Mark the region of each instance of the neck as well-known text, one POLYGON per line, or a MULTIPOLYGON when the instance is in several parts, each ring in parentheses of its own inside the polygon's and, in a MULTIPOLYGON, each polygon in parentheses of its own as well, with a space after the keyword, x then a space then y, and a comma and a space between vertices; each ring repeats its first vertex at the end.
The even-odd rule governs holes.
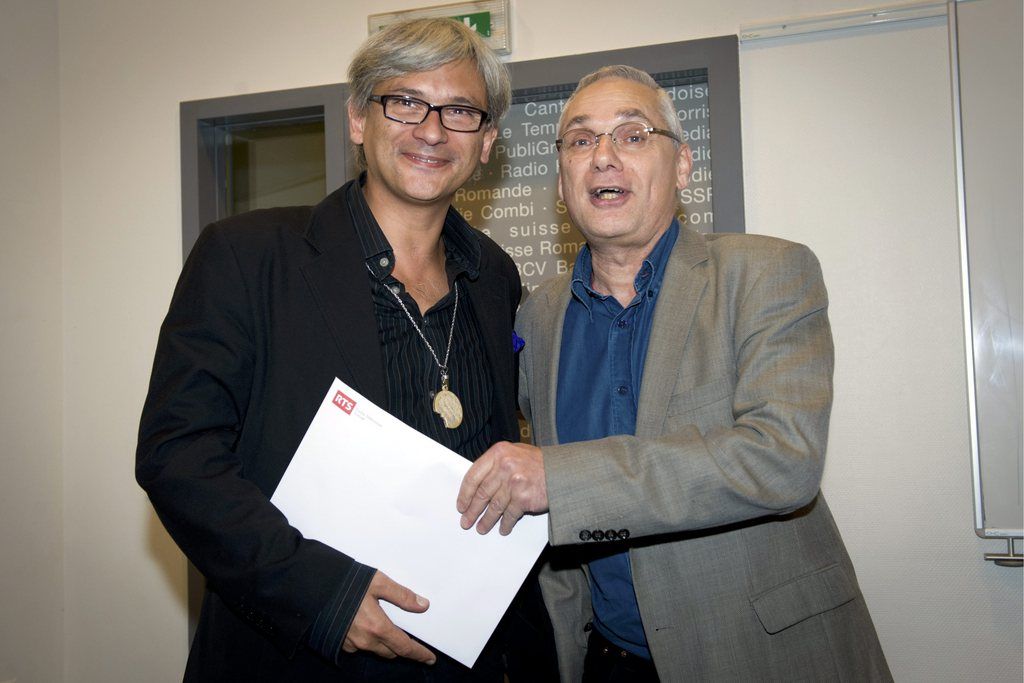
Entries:
POLYGON ((644 261, 650 254, 666 230, 661 230, 644 244, 629 245, 595 242, 588 243, 590 247, 593 273, 590 285, 597 293, 613 296, 624 308, 632 301, 636 293, 634 282, 644 261))
POLYGON ((446 269, 446 259, 442 233, 444 222, 448 207, 447 203, 412 205, 383 199, 381 194, 375 191, 376 185, 368 180, 364 189, 364 196, 373 215, 393 250, 394 258, 393 276, 405 285, 406 290, 416 302, 422 315, 449 292, 446 269))
POLYGON ((591 249, 593 274, 590 285, 597 293, 613 296, 624 308, 632 301, 635 295, 634 281, 646 254, 638 255, 607 254, 591 249))
MULTIPOLYGON (((397 201, 386 193, 378 191, 377 185, 369 177, 362 192, 372 213, 397 255, 401 252, 412 256, 434 253, 441 241, 441 235, 448 208, 448 202, 438 202, 419 204, 397 201)), ((441 254, 443 260, 443 248, 441 254)))

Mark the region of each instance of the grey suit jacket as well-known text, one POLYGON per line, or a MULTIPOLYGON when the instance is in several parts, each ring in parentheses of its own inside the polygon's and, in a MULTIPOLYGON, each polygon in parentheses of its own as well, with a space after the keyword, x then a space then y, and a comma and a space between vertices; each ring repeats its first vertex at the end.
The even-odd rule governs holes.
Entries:
POLYGON ((580 680, 591 612, 586 558, 596 550, 607 552, 609 541, 628 549, 637 599, 653 659, 662 680, 889 680, 889 672, 847 553, 820 489, 832 394, 833 347, 827 316, 827 295, 816 258, 806 247, 777 239, 747 235, 703 235, 683 229, 671 255, 656 307, 641 388, 635 435, 558 445, 555 401, 563 317, 570 298, 568 275, 545 283, 522 305, 516 330, 527 341, 520 358, 520 404, 544 453, 550 512, 551 555, 540 580, 555 630, 561 676, 566 681, 580 680))

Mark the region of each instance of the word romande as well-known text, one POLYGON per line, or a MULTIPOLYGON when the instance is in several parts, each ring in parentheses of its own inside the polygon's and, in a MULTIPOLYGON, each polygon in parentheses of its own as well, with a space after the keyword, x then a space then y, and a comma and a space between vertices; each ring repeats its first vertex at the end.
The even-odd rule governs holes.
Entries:
POLYGON ((461 188, 456 192, 454 202, 463 202, 492 201, 497 199, 514 198, 526 198, 531 196, 534 188, 530 185, 525 185, 521 183, 516 183, 505 186, 490 188, 471 189, 461 188))

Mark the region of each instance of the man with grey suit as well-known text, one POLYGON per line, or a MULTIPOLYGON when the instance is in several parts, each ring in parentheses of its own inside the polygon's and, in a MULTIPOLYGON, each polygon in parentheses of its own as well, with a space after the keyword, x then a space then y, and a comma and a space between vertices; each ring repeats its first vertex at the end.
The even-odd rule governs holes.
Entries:
POLYGON ((702 235, 679 226, 677 193, 687 185, 692 161, 670 98, 645 72, 617 65, 586 76, 566 104, 559 125, 559 193, 587 242, 570 274, 547 282, 530 296, 517 316, 517 331, 526 342, 520 357, 520 406, 533 427, 535 446, 502 442, 490 448, 468 471, 456 501, 464 528, 509 533, 522 514, 549 512, 550 553, 540 581, 554 627, 561 676, 566 681, 801 680, 892 680, 841 536, 820 491, 832 396, 833 349, 827 314, 827 296, 817 259, 805 246, 756 235, 702 235))

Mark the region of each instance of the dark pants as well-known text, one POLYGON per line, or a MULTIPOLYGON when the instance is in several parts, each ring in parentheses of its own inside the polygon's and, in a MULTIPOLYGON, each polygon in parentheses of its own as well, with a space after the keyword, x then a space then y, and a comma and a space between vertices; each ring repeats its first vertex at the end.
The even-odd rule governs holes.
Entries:
POLYGON ((594 628, 590 632, 586 657, 584 662, 583 683, 658 683, 659 679, 653 662, 622 649, 607 640, 594 628))
POLYGON ((350 659, 347 666, 343 667, 339 680, 353 680, 380 683, 503 683, 503 667, 501 661, 482 657, 475 667, 471 670, 436 650, 437 660, 434 665, 428 666, 404 659, 384 659, 368 653, 360 653, 350 659))

